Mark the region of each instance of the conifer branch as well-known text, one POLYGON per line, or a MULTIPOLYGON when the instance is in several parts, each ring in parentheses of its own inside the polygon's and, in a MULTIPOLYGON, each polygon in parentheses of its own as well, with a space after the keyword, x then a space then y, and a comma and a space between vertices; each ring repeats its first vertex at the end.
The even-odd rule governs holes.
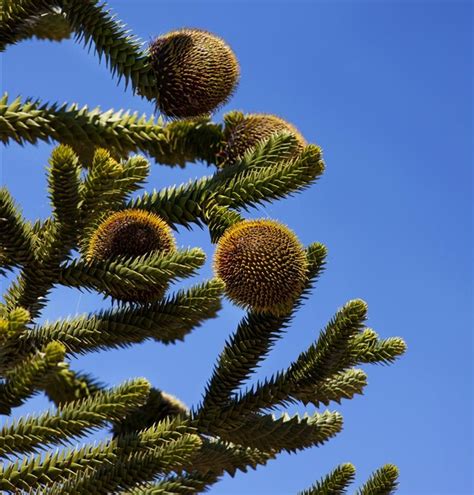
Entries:
POLYGON ((249 312, 239 325, 235 333, 225 347, 214 370, 213 375, 206 388, 203 403, 196 414, 201 427, 208 426, 216 421, 216 412, 221 410, 231 401, 232 395, 253 372, 261 361, 267 356, 273 345, 281 336, 289 324, 293 314, 307 296, 325 266, 326 249, 323 245, 315 243, 309 246, 307 250, 308 266, 308 281, 305 289, 291 312, 283 316, 275 316, 270 314, 249 312))
MULTIPOLYGON (((239 166, 229 167, 229 171, 224 170, 211 177, 206 177, 194 182, 149 193, 145 193, 131 203, 129 207, 140 208, 157 213, 172 224, 188 225, 193 222, 199 224, 204 220, 212 216, 212 210, 217 206, 239 210, 257 206, 263 203, 282 198, 304 189, 317 180, 324 170, 324 163, 321 156, 321 151, 317 146, 309 145, 297 158, 287 161, 276 161, 265 166, 259 164, 260 148, 255 149, 257 163, 253 163, 253 155, 247 155, 248 162, 242 162, 239 166)), ((270 144, 284 147, 286 153, 290 137, 284 135, 270 144)))
POLYGON ((203 222, 205 223, 209 230, 211 242, 217 243, 219 239, 229 227, 243 220, 240 214, 225 207, 220 206, 217 202, 211 199, 207 204, 207 206, 203 214, 203 222))
POLYGON ((204 437, 202 446, 193 460, 192 471, 200 474, 220 476, 227 472, 233 477, 237 471, 247 472, 248 468, 256 469, 257 466, 266 464, 270 460, 276 458, 276 453, 272 452, 265 452, 255 448, 248 447, 237 445, 218 439, 208 438, 204 437))
POLYGON ((118 294, 126 292, 145 291, 151 287, 165 287, 170 281, 190 276, 205 262, 205 254, 199 247, 178 252, 164 254, 159 252, 155 252, 135 258, 129 258, 121 257, 106 261, 92 261, 74 260, 60 270, 58 280, 60 284, 72 287, 97 290, 106 294, 118 294))
POLYGON ((94 52, 98 55, 99 60, 104 59, 113 76, 118 76, 119 80, 124 77, 126 84, 131 83, 134 90, 149 99, 154 99, 158 93, 155 76, 151 69, 147 50, 143 50, 144 43, 136 37, 130 34, 129 30, 103 5, 99 5, 97 0, 60 0, 62 9, 75 34, 77 40, 84 43, 87 48, 94 44, 94 52))
POLYGON ((223 291, 222 282, 211 280, 206 283, 195 286, 187 290, 179 291, 175 294, 143 308, 126 308, 104 311, 99 314, 54 322, 37 328, 25 335, 19 343, 21 347, 39 346, 54 340, 62 343, 69 354, 81 354, 92 351, 109 348, 124 347, 151 339, 167 344, 173 343, 184 338, 189 332, 198 327, 206 320, 214 317, 221 306, 220 297, 223 291))
POLYGON ((42 244, 38 242, 39 249, 36 250, 36 260, 28 264, 11 285, 4 296, 6 303, 9 308, 13 308, 17 306, 22 306, 28 309, 34 319, 38 317, 42 308, 46 305, 48 296, 58 276, 60 259, 68 255, 63 250, 65 246, 60 247, 59 238, 59 231, 57 224, 51 224, 50 235, 48 244, 42 244), (44 253, 44 257, 40 258, 42 253, 44 253), (42 259, 41 263, 38 259, 42 259))
POLYGON ((30 321, 31 318, 29 312, 23 308, 19 307, 13 309, 9 312, 0 302, 0 338, 3 345, 4 343, 4 339, 15 337, 26 330, 26 326, 30 321))
POLYGON ((348 486, 355 480, 355 469, 353 465, 348 463, 339 466, 330 473, 317 482, 311 487, 298 493, 298 495, 344 495, 348 486))
POLYGON ((322 413, 316 413, 312 416, 302 418, 297 415, 290 417, 286 414, 277 419, 272 415, 252 415, 238 422, 230 421, 211 429, 213 433, 217 434, 223 439, 244 446, 258 449, 265 452, 295 452, 309 447, 318 446, 324 443, 341 431, 343 422, 341 414, 326 411, 322 413))
POLYGON ((315 343, 310 346, 307 351, 302 353, 289 369, 288 375, 292 380, 301 384, 305 383, 310 384, 320 381, 344 369, 349 339, 363 331, 363 326, 367 316, 367 304, 361 300, 352 300, 339 310, 335 316, 328 324, 315 343))
MULTIPOLYGON (((23 360, 30 352, 38 349, 38 347, 28 346, 22 353, 19 349, 19 341, 29 330, 27 326, 31 319, 30 313, 23 308, 14 308, 10 311, 2 305, 0 305, 0 377, 13 368, 23 360)), ((54 341, 53 338, 50 342, 54 341)))
POLYGON ((2 277, 6 276, 8 271, 9 271, 13 268, 14 264, 15 263, 4 254, 0 253, 0 277, 2 277))
POLYGON ((79 210, 79 191, 80 187, 79 176, 80 169, 76 156, 70 147, 64 146, 59 146, 52 152, 48 177, 50 194, 53 207, 53 216, 41 225, 36 233, 36 248, 33 252, 35 258, 26 265, 18 278, 11 286, 5 297, 9 307, 21 306, 29 310, 33 318, 38 316, 39 312, 46 303, 48 293, 57 281, 59 274, 59 266, 68 256, 77 243, 79 210))
MULTIPOLYGON (((266 139, 260 141, 254 146, 249 148, 235 163, 227 164, 219 169, 219 177, 228 179, 235 175, 246 171, 255 170, 288 162, 294 158, 298 150, 298 142, 294 135, 284 132, 280 132, 272 135, 266 139)), ((223 116, 225 121, 227 116, 223 116)))
POLYGON ((42 387, 47 396, 55 405, 59 407, 67 403, 88 398, 104 389, 104 384, 86 373, 80 372, 76 372, 70 369, 68 363, 60 363, 56 372, 49 375, 42 385, 42 387))
POLYGON ((71 147, 61 145, 54 149, 49 162, 50 166, 48 170, 48 184, 49 196, 53 210, 53 219, 58 225, 59 235, 62 242, 71 245, 75 244, 77 236, 79 217, 80 189, 80 174, 81 170, 78 159, 71 147))
POLYGON ((361 331, 366 315, 366 306, 364 302, 359 300, 354 300, 345 305, 328 324, 326 328, 320 335, 316 343, 310 346, 308 350, 300 354, 297 360, 284 372, 280 372, 262 384, 258 384, 252 389, 230 403, 228 407, 223 409, 219 419, 224 423, 243 414, 249 414, 264 409, 272 408, 290 402, 294 402, 299 391, 315 385, 336 373, 344 370, 344 365, 340 362, 346 360, 349 339, 361 331))
POLYGON ((191 463, 194 456, 201 444, 201 438, 194 434, 184 434, 179 438, 169 441, 166 445, 133 452, 128 455, 119 455, 117 459, 111 463, 102 462, 99 466, 92 470, 78 472, 75 476, 69 477, 63 482, 54 484, 47 492, 51 495, 67 495, 73 493, 87 493, 100 495, 121 492, 156 478, 157 476, 180 470, 191 463))
MULTIPOLYGON (((180 225, 188 227, 192 224, 202 225, 205 214, 205 206, 209 203, 212 196, 211 191, 211 177, 205 177, 195 181, 191 181, 185 184, 164 188, 159 191, 154 190, 150 193, 146 192, 139 197, 131 201, 126 208, 138 208, 158 214, 170 225, 180 225)), ((212 207, 216 203, 210 203, 212 207)))
POLYGON ((217 475, 209 474, 204 475, 196 473, 194 474, 170 476, 153 484, 147 484, 131 490, 122 492, 125 495, 190 495, 204 492, 210 486, 220 479, 217 475))
MULTIPOLYGON (((219 167, 219 171, 217 175, 220 181, 228 180, 238 174, 248 171, 271 166, 287 162, 295 156, 296 147, 297 143, 295 137, 287 133, 279 133, 271 136, 267 139, 261 141, 245 152, 243 156, 234 163, 228 164, 219 167)), ((224 115, 225 122, 229 114, 224 115)), ((226 129, 224 129, 224 135, 226 135, 226 129)))
MULTIPOLYGON (((242 169, 238 167, 232 168, 232 172, 218 172, 214 176, 202 178, 196 181, 144 194, 129 203, 128 208, 138 208, 153 212, 159 215, 169 223, 187 226, 193 223, 200 225, 209 222, 216 207, 221 207, 220 213, 229 208, 237 210, 255 207, 263 203, 282 198, 304 189, 317 180, 324 170, 324 163, 321 157, 321 152, 318 147, 310 145, 296 158, 289 161, 279 162, 265 166, 252 166, 242 169)), ((217 238, 222 227, 213 226, 214 231, 213 238, 217 238)), ((235 218, 223 216, 224 222, 237 220, 235 218)), ((286 135, 280 139, 289 139, 286 135)), ((227 213, 228 216, 236 213, 227 213)))
POLYGON ((314 145, 309 145, 297 157, 288 161, 279 162, 265 166, 252 167, 234 175, 231 179, 222 182, 218 173, 213 181, 216 186, 216 199, 219 204, 236 209, 254 207, 266 202, 283 198, 306 189, 320 177, 324 171, 325 166, 322 157, 321 149, 314 145))
POLYGON ((145 402, 150 390, 150 384, 144 379, 136 379, 110 390, 99 392, 92 397, 68 403, 62 406, 56 411, 51 411, 35 417, 21 418, 3 426, 0 432, 0 455, 36 452, 47 444, 67 443, 74 437, 80 437, 110 422, 121 420, 130 410, 140 406, 145 402))
POLYGON ((119 421, 114 422, 111 431, 115 437, 143 430, 165 419, 170 419, 178 417, 185 419, 189 419, 189 410, 179 399, 156 388, 152 387, 145 403, 139 407, 132 410, 123 418, 119 421))
POLYGON ((171 471, 174 462, 178 465, 181 458, 188 460, 189 456, 194 453, 201 441, 182 420, 177 419, 172 421, 166 420, 152 427, 138 433, 100 442, 96 445, 87 445, 79 449, 63 449, 52 454, 48 452, 45 457, 38 455, 32 456, 27 460, 12 462, 0 466, 0 490, 13 491, 17 489, 29 490, 47 486, 55 482, 60 482, 62 487, 63 482, 75 477, 84 473, 88 479, 96 469, 112 469, 121 466, 123 479, 130 475, 127 464, 129 463, 131 472, 137 471, 141 468, 148 471, 152 470, 157 473, 171 471), (173 453, 173 445, 176 441, 177 452, 173 453), (170 458, 166 459, 168 448, 170 452, 170 458))
POLYGON ((41 26, 39 26, 39 32, 34 29, 43 14, 53 12, 57 2, 54 0, 3 0, 0 4, 0 11, 1 15, 0 22, 0 52, 4 51, 7 45, 12 44, 37 34, 41 37, 41 26))
MULTIPOLYGON (((355 480, 355 469, 352 464, 347 463, 339 466, 326 476, 309 488, 299 493, 298 495, 344 495, 349 484, 355 480)), ((393 494, 397 487, 398 470, 395 465, 387 464, 372 474, 368 481, 356 493, 356 495, 388 495, 393 494)))
POLYGON ((156 79, 150 66, 147 50, 143 50, 143 43, 130 33, 121 22, 117 21, 110 11, 98 4, 98 0, 17 0, 5 11, 1 25, 0 49, 4 50, 6 45, 29 37, 35 33, 31 31, 31 24, 34 24, 40 14, 54 11, 54 7, 60 7, 67 20, 69 27, 75 34, 76 39, 89 47, 93 44, 100 61, 103 57, 113 76, 118 75, 119 79, 124 78, 126 83, 130 82, 134 90, 138 90, 142 96, 152 99, 157 96, 156 79))
POLYGON ((20 406, 21 404, 39 390, 47 375, 54 372, 59 362, 63 360, 65 352, 64 346, 57 342, 52 342, 47 345, 39 352, 25 359, 19 364, 5 373, 5 381, 0 384, 0 414, 9 414, 11 408, 20 406))
POLYGON ((141 156, 134 156, 122 164, 115 160, 106 149, 98 149, 94 155, 91 165, 85 178, 80 191, 81 198, 80 205, 82 225, 86 228, 96 227, 96 222, 107 212, 112 212, 120 208, 128 197, 142 186, 149 174, 149 162, 141 156))
POLYGON ((59 42, 70 38, 72 33, 71 28, 64 14, 56 7, 52 12, 47 12, 39 15, 28 22, 21 34, 22 38, 29 38, 34 37, 40 40, 46 40, 59 42))
POLYGON ((354 394, 361 394, 366 383, 365 372, 348 369, 358 364, 367 363, 392 362, 406 350, 404 341, 399 338, 387 339, 388 343, 377 340, 377 335, 370 328, 361 332, 353 327, 355 331, 351 337, 344 338, 337 344, 326 345, 340 333, 351 329, 350 318, 341 317, 350 304, 338 313, 315 344, 299 356, 298 360, 284 372, 279 372, 270 379, 256 386, 234 402, 221 419, 225 421, 228 415, 232 416, 241 414, 243 410, 255 411, 261 408, 271 408, 287 403, 298 401, 305 403, 312 403, 317 406, 321 402, 326 405, 331 401, 339 402, 342 398, 352 398, 354 394), (332 345, 334 354, 330 357, 332 345))
POLYGON ((356 495, 390 495, 394 493, 398 486, 398 471, 397 467, 391 464, 388 464, 383 466, 372 474, 368 481, 356 492, 356 495))
POLYGON ((342 399, 351 399, 356 395, 361 395, 367 383, 367 375, 363 370, 357 369, 349 369, 331 376, 311 386, 303 387, 299 388, 297 392, 293 392, 293 397, 304 404, 312 403, 316 408, 323 404, 327 406, 332 402, 341 403, 342 399))
POLYGON ((395 360, 406 352, 406 343, 399 337, 392 337, 385 339, 379 339, 377 333, 370 329, 366 329, 363 333, 353 338, 350 344, 351 350, 357 360, 358 363, 362 363, 389 364, 394 362, 395 360))
POLYGON ((275 341, 279 339, 289 322, 289 316, 279 317, 267 314, 249 313, 240 323, 235 333, 226 344, 213 373, 212 377, 207 385, 202 405, 199 409, 197 415, 200 427, 211 430, 212 426, 216 419, 215 414, 222 409, 224 405, 228 403, 232 395, 253 372, 261 361, 267 356, 275 341))
POLYGON ((4 261, 2 266, 15 266, 24 265, 34 259, 35 243, 34 235, 30 226, 22 217, 15 202, 6 188, 2 187, 0 190, 0 254, 4 261))
POLYGON ((89 110, 87 106, 80 108, 75 104, 69 105, 49 104, 31 100, 21 101, 20 97, 9 103, 7 93, 0 100, 0 141, 7 143, 12 140, 20 144, 55 141, 69 145, 78 151, 91 150, 98 147, 108 149, 115 158, 127 157, 130 152, 142 152, 156 160, 159 164, 184 166, 188 162, 201 160, 213 164, 222 139, 222 130, 220 125, 210 122, 205 118, 173 122, 163 126, 161 121, 134 113, 110 110, 102 113, 98 108, 89 110))

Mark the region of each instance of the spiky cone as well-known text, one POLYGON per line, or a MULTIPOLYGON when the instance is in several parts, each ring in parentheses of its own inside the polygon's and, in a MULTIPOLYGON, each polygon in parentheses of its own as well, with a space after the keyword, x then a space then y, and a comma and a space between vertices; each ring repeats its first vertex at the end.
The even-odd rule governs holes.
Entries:
MULTIPOLYGON (((90 261, 104 261, 120 257, 139 257, 155 251, 165 254, 176 251, 176 243, 170 227, 162 218, 153 213, 137 209, 126 209, 107 216, 98 226, 90 237, 86 257, 90 261)), ((113 289, 110 295, 116 299, 124 301, 144 303, 160 299, 166 290, 166 286, 152 286, 145 291, 134 291, 124 286, 122 290, 113 289)))
POLYGON ((227 297, 239 306, 259 312, 267 312, 277 315, 286 314, 303 290, 307 277, 308 261, 303 247, 294 233, 284 225, 274 220, 263 219, 261 220, 245 220, 230 227, 219 240, 214 257, 214 269, 217 277, 224 282, 227 297))
POLYGON ((240 71, 238 62, 231 48, 219 37, 204 30, 196 29, 180 29, 158 37, 149 46, 150 64, 155 74, 157 82, 158 93, 156 97, 157 105, 161 112, 167 116, 178 118, 188 118, 202 116, 212 112, 228 101, 235 89, 238 82, 240 71))
POLYGON ((295 150, 295 154, 299 153, 307 144, 306 140, 295 126, 281 118, 271 114, 256 114, 258 113, 244 115, 236 112, 236 118, 226 126, 225 135, 226 141, 220 154, 219 165, 232 164, 242 158, 246 151, 250 150, 255 147, 258 143, 267 139, 276 134, 285 132, 294 136, 297 142, 297 146, 295 150))

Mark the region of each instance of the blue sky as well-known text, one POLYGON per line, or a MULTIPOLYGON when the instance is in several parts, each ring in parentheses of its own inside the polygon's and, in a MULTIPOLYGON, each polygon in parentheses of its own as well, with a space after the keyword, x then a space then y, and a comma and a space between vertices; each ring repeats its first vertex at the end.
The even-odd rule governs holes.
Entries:
MULTIPOLYGON (((368 367, 369 383, 365 395, 336 408, 345 415, 345 430, 327 445, 293 455, 285 455, 256 471, 226 479, 210 491, 214 494, 291 494, 305 487, 341 462, 354 462, 360 482, 382 463, 393 462, 401 469, 401 494, 472 494, 473 439, 472 196, 472 5, 468 2, 400 2, 178 1, 108 1, 122 20, 144 41, 178 27, 201 27, 221 35, 233 47, 241 63, 242 77, 238 92, 225 109, 276 113, 294 123, 309 141, 322 145, 328 169, 318 184, 302 194, 270 205, 250 216, 270 216, 288 224, 306 244, 318 240, 329 247, 328 266, 313 295, 256 376, 260 378, 286 366, 317 337, 319 330, 345 301, 359 296, 369 303, 369 324, 383 337, 401 335, 408 343, 408 353, 392 367, 368 367)), ((115 84, 104 65, 71 40, 60 44, 34 41, 11 47, 2 58, 2 88, 12 96, 23 95, 54 101, 130 109, 150 114, 153 106, 115 84)), ((218 354, 243 313, 227 302, 219 318, 199 329, 184 342, 172 347, 149 344, 80 357, 72 367, 88 370, 112 385, 134 376, 146 376, 155 385, 193 405, 198 402, 218 354)), ((2 182, 7 185, 29 219, 49 215, 44 170, 51 145, 21 147, 14 145, 2 148, 2 182)), ((44 316, 51 319, 105 306, 100 297, 57 288, 44 316)), ((155 165, 148 188, 157 188, 208 173, 204 165, 190 165, 183 171, 155 165)), ((179 233, 180 244, 204 247, 211 260, 212 250, 207 233, 197 230, 179 233)), ((44 397, 35 397, 17 412, 32 412, 48 406, 44 397)), ((197 279, 211 275, 210 260, 197 279)))

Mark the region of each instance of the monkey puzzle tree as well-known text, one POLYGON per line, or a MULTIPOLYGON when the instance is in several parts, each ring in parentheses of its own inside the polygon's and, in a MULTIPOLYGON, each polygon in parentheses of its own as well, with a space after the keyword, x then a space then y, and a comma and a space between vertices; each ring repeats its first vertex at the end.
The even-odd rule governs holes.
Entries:
MULTIPOLYGON (((229 112, 222 123, 213 123, 208 115, 227 101, 235 89, 240 73, 235 55, 221 38, 200 29, 182 29, 159 37, 146 48, 96 0, 3 0, 1 6, 0 49, 30 37, 60 40, 73 35, 105 60, 113 75, 129 84, 136 94, 153 102, 167 120, 141 117, 134 113, 92 110, 4 96, 0 103, 0 137, 4 143, 58 142, 47 170, 51 217, 27 222, 6 188, 0 192, 1 274, 17 268, 19 274, 7 289, 0 310, 0 413, 9 415, 35 393, 44 392, 56 406, 47 412, 7 420, 0 431, 0 488, 6 492, 62 494, 83 493, 178 494, 203 492, 223 476, 264 464, 282 452, 294 452, 322 444, 342 430, 342 416, 336 412, 324 411, 301 417, 275 416, 271 411, 293 403, 311 404, 319 408, 363 393, 367 377, 357 364, 392 362, 406 350, 402 338, 382 339, 365 325, 367 306, 362 300, 352 300, 339 309, 312 345, 285 369, 247 389, 245 383, 283 334, 324 268, 326 249, 319 242, 304 247, 288 227, 269 219, 243 220, 239 211, 294 194, 315 182, 325 170, 319 146, 308 144, 295 127, 274 115, 229 112), (173 344, 217 314, 224 296, 247 311, 219 357, 199 403, 189 410, 177 399, 138 378, 109 389, 90 375, 70 369, 67 357, 154 340, 162 344, 173 344), (59 285, 94 291, 111 298, 111 309, 43 324, 40 319, 52 288, 59 285), (193 276, 206 260, 201 248, 178 249, 173 232, 180 227, 206 227, 216 248, 214 259, 215 278, 171 293, 170 282, 193 276), (209 176, 175 187, 138 194, 147 179, 151 160, 167 166, 185 166, 188 162, 204 161, 212 171, 209 176), (111 434, 94 445, 77 446, 82 436, 108 426, 111 434)), ((343 494, 356 475, 352 464, 343 464, 301 494, 343 494)), ((389 494, 397 487, 397 468, 385 464, 357 491, 361 494, 389 494)))

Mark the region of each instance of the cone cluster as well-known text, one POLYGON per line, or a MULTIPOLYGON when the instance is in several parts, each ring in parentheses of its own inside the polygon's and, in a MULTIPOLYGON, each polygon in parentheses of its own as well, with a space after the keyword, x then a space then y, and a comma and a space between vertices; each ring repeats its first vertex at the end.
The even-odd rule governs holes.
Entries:
POLYGON ((179 118, 187 118, 205 115, 215 110, 227 101, 235 89, 239 76, 239 64, 231 48, 219 37, 206 31, 197 29, 180 29, 158 37, 152 42, 149 49, 151 66, 155 74, 158 90, 157 105, 161 112, 167 116, 179 118))
POLYGON ((307 277, 307 258, 303 247, 293 232, 285 226, 274 220, 250 220, 240 222, 229 228, 219 240, 214 259, 214 266, 217 277, 224 282, 227 296, 237 305, 259 312, 268 312, 278 315, 287 313, 303 290, 307 277))

